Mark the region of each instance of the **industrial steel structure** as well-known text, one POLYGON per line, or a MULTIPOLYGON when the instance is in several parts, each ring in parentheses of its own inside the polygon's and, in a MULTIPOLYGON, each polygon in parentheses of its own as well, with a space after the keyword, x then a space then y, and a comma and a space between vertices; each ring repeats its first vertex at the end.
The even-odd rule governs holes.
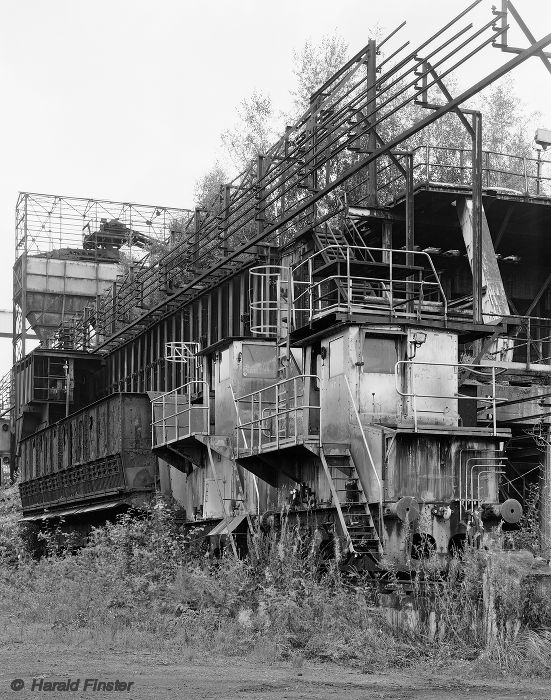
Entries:
POLYGON ((339 539, 345 552, 370 570, 403 565, 431 550, 444 557, 469 534, 476 536, 518 523, 529 485, 539 478, 543 460, 542 521, 549 536, 551 454, 547 444, 551 367, 550 281, 544 232, 551 224, 551 161, 482 150, 483 115, 462 106, 467 100, 532 56, 551 68, 547 52, 551 34, 537 41, 508 0, 482 26, 467 21, 476 1, 415 49, 397 40, 403 24, 378 43, 372 40, 311 96, 309 108, 274 145, 222 190, 209 209, 192 211, 22 193, 17 206, 17 259, 14 269, 14 369, 2 392, 2 408, 11 412, 24 515, 27 520, 115 511, 162 491, 180 502, 186 521, 237 550, 245 545, 245 533, 276 520, 284 511, 317 527, 322 539, 339 539), (507 57, 499 67, 454 98, 445 81, 465 63, 496 47, 507 57), (460 143, 435 143, 432 124, 456 122, 460 143), (507 40, 511 22, 522 29, 528 48, 513 48, 507 40), (40 347, 25 355, 26 322, 42 341, 40 347))

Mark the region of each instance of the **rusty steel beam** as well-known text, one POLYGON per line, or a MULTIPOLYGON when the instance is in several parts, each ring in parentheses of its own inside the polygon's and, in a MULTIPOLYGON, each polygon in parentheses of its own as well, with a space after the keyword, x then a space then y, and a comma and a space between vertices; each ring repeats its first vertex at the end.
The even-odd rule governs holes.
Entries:
MULTIPOLYGON (((408 129, 402 132, 372 153, 367 155, 343 173, 333 182, 325 188, 312 196, 306 204, 296 207, 287 213, 277 225, 268 227, 262 234, 256 236, 227 256, 224 261, 226 263, 242 254, 284 225, 289 222, 314 202, 318 201, 343 183, 351 176, 380 156, 390 152, 395 147, 438 119, 445 114, 451 111, 487 87, 492 83, 502 77, 539 51, 542 47, 551 44, 551 32, 535 44, 500 67, 452 100, 408 129)), ((203 273, 191 284, 173 295, 170 299, 176 299, 199 282, 208 278, 210 274, 218 269, 221 265, 217 264, 203 273)), ((153 310, 163 308, 164 302, 156 306, 153 310)))
MULTIPOLYGON (((175 303, 186 304, 255 258, 255 247, 291 223, 301 227, 301 217, 314 210, 314 205, 343 184, 361 169, 369 169, 383 155, 391 156, 394 148, 448 112, 457 110, 462 103, 551 43, 551 34, 534 44, 455 98, 451 99, 432 113, 371 151, 329 182, 327 177, 320 190, 311 192, 292 208, 286 209, 282 206, 278 211, 277 221, 269 222, 247 241, 211 265, 207 263, 215 258, 213 245, 221 246, 219 217, 214 217, 217 237, 210 239, 212 221, 207 216, 205 225, 198 228, 204 245, 200 255, 201 263, 194 278, 184 283, 182 287, 155 305, 145 314, 113 332, 95 348, 94 352, 108 352, 138 333, 145 323, 150 326, 171 313, 169 306, 175 303)), ((262 203, 267 206, 285 203, 286 194, 294 188, 293 181, 301 169, 311 174, 321 165, 328 163, 351 145, 352 137, 343 138, 351 111, 368 115, 375 106, 375 98, 364 91, 357 97, 353 97, 344 105, 340 96, 337 101, 334 116, 316 129, 324 129, 323 138, 328 141, 321 158, 316 147, 308 147, 308 134, 296 129, 296 135, 304 137, 301 143, 296 143, 282 155, 285 137, 267 152, 267 162, 284 161, 284 167, 269 169, 256 184, 248 173, 234 188, 231 215, 226 216, 224 230, 228 239, 236 234, 258 214, 258 200, 249 194, 254 184, 262 187, 262 203)), ((477 31, 433 66, 432 85, 436 84, 483 48, 496 40, 493 20, 477 31), (466 47, 490 27, 495 36, 487 39, 438 75, 435 70, 449 60, 454 60, 458 50, 466 47)), ((474 7, 479 4, 478 0, 376 81, 376 87, 380 86, 391 92, 392 87, 411 74, 409 70, 400 75, 400 71, 412 61, 420 65, 419 52, 474 7), (396 79, 389 84, 385 81, 396 75, 396 79)), ((376 135, 375 127, 415 98, 406 96, 397 107, 390 106, 388 112, 381 111, 382 106, 391 105, 397 98, 395 93, 387 99, 382 99, 377 106, 376 118, 371 124, 365 116, 360 122, 360 135, 376 135)), ((162 264, 174 268, 185 263, 185 248, 170 250, 163 259, 162 264)), ((316 93, 324 100, 323 88, 330 88, 347 71, 355 67, 352 59, 316 93)), ((466 32, 465 28, 430 52, 426 61, 466 32)), ((301 129, 312 115, 311 109, 298 123, 301 129)), ((364 60, 369 45, 354 58, 364 60)), ((403 95, 412 84, 407 84, 396 94, 403 95)), ((346 94, 357 88, 365 78, 361 79, 346 94)), ((154 282, 152 275, 148 273, 147 284, 154 282)), ((110 314, 108 306, 97 311, 110 314)))

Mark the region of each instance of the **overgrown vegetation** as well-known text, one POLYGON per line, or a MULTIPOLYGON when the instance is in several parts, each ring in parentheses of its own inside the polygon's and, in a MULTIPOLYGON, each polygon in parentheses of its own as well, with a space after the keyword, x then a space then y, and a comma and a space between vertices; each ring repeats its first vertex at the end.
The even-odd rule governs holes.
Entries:
POLYGON ((548 598, 530 579, 522 578, 523 565, 501 556, 491 557, 486 550, 467 550, 460 559, 454 559, 446 576, 429 561, 414 580, 413 591, 408 597, 397 576, 389 585, 395 589, 394 600, 402 598, 401 612, 394 613, 377 606, 381 593, 370 579, 360 576, 352 579, 341 571, 334 560, 320 560, 311 538, 288 526, 258 539, 250 557, 238 560, 229 555, 216 560, 206 556, 197 533, 181 533, 167 504, 160 500, 147 513, 128 514, 92 532, 87 545, 76 551, 62 528, 45 536, 47 555, 36 561, 25 550, 16 524, 19 514, 16 489, 2 490, 0 545, 0 613, 3 642, 18 639, 137 649, 173 650, 190 656, 206 651, 229 655, 249 655, 264 662, 287 660, 300 666, 305 659, 328 660, 354 665, 366 672, 426 661, 434 665, 464 658, 506 672, 543 676, 551 672, 551 608, 548 598), (491 622, 484 586, 492 586, 491 622), (497 628, 491 644, 487 643, 487 627, 490 622, 497 628))

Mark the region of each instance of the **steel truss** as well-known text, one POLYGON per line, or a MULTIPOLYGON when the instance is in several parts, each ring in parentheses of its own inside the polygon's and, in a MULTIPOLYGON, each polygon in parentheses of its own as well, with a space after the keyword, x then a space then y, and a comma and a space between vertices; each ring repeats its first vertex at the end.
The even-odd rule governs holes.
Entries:
MULTIPOLYGON (((131 271, 89 310, 64 328, 64 344, 96 352, 111 353, 219 285, 262 257, 268 262, 270 247, 281 245, 338 214, 348 205, 368 205, 377 201, 378 173, 392 162, 412 190, 411 140, 433 123, 454 111, 474 138, 472 155, 473 197, 479 205, 481 183, 481 132, 478 116, 459 110, 463 103, 532 56, 544 57, 543 50, 551 41, 551 33, 538 41, 527 35, 532 44, 453 99, 442 81, 489 46, 507 47, 509 0, 480 28, 461 21, 479 4, 477 0, 415 49, 409 51, 409 41, 392 49, 378 62, 379 50, 396 37, 403 24, 377 45, 372 40, 312 95, 310 107, 279 141, 223 189, 210 211, 195 211, 175 238, 173 247, 149 267, 131 271), (441 99, 438 105, 428 100, 433 92, 441 99), (420 104, 430 109, 428 114, 415 109, 420 104)), ((413 247, 413 221, 410 215, 407 245, 413 247)), ((481 280, 477 280, 475 298, 480 295, 481 280)))
POLYGON ((16 208, 16 263, 14 267, 13 352, 14 364, 25 356, 25 340, 29 332, 26 305, 27 278, 26 263, 29 256, 59 256, 95 262, 112 262, 121 259, 117 253, 122 250, 123 258, 133 270, 144 269, 151 264, 151 257, 156 254, 156 249, 170 246, 178 230, 183 227, 191 215, 191 211, 160 206, 118 202, 104 200, 22 192, 18 198, 16 208))

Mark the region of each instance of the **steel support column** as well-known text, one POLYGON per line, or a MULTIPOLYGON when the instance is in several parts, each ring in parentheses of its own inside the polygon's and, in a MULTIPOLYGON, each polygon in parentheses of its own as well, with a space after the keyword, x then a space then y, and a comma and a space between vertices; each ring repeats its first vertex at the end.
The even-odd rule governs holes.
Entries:
MULTIPOLYGON (((413 191, 414 187, 413 172, 413 154, 409 153, 404 156, 405 161, 406 197, 406 238, 405 243, 407 251, 413 251, 415 243, 414 226, 414 195, 413 191)), ((413 313, 414 309, 413 298, 415 294, 415 286, 409 283, 406 287, 406 297, 411 300, 406 306, 408 313, 413 313)), ((406 255, 406 265, 410 266, 414 266, 414 254, 408 252, 406 255)), ((409 276, 408 279, 413 279, 409 276)))
POLYGON ((472 219, 472 253, 473 257, 472 264, 473 294, 473 323, 479 324, 483 322, 482 305, 482 229, 483 222, 482 199, 482 115, 478 112, 474 112, 473 118, 472 161, 472 200, 473 204, 472 219))
MULTIPOLYGON (((376 96, 377 95, 376 88, 377 77, 376 66, 376 55, 377 49, 375 40, 370 39, 368 43, 367 62, 367 101, 370 107, 367 117, 368 125, 374 125, 377 121, 376 96)), ((370 206, 376 206, 378 201, 377 194, 377 161, 372 161, 367 165, 368 181, 368 201, 370 206)), ((375 130, 373 127, 368 133, 368 150, 373 153, 377 147, 377 140, 375 130)))

